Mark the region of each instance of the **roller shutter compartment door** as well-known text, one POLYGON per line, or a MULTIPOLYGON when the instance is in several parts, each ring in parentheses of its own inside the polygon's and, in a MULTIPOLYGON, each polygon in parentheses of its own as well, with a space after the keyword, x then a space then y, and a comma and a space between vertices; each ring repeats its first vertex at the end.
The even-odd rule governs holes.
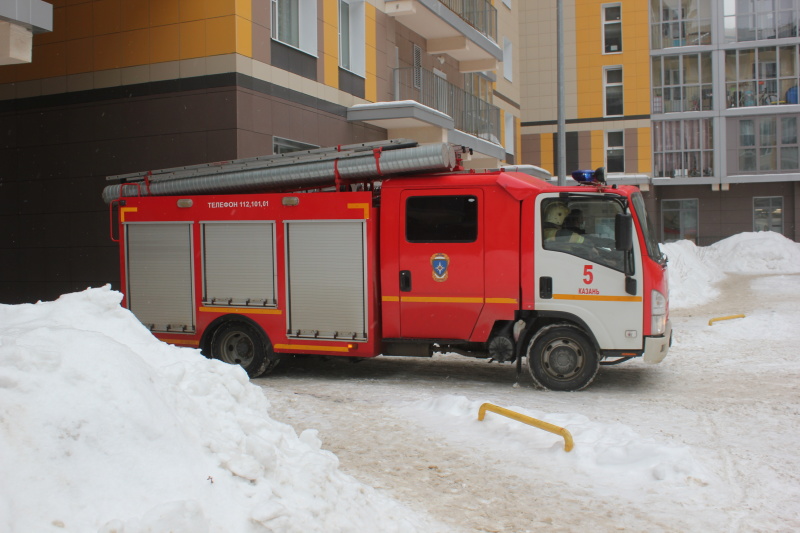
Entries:
POLYGON ((185 223, 166 224, 126 223, 128 303, 129 308, 143 324, 155 331, 193 332, 195 328, 192 292, 192 263, 191 224, 185 223))
POLYGON ((204 290, 204 304, 211 305, 255 306, 275 306, 275 287, 274 248, 273 244, 274 224, 270 222, 216 223, 203 224, 204 290))
POLYGON ((289 306, 288 336, 295 337, 352 340, 366 340, 365 309, 365 230, 363 221, 293 221, 286 223, 289 306))

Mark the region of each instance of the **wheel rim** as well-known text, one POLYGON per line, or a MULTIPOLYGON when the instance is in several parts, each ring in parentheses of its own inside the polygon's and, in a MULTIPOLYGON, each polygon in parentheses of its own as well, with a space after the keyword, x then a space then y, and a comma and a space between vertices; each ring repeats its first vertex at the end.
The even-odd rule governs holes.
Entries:
POLYGON ((246 368, 253 360, 255 348, 253 340, 247 335, 239 331, 232 331, 225 335, 221 342, 221 359, 225 362, 231 364, 238 364, 246 368))
POLYGON ((573 340, 568 338, 560 338, 554 340, 544 348, 542 356, 542 366, 545 371, 551 378, 559 380, 569 380, 576 376, 582 369, 585 364, 585 355, 579 344, 573 340))

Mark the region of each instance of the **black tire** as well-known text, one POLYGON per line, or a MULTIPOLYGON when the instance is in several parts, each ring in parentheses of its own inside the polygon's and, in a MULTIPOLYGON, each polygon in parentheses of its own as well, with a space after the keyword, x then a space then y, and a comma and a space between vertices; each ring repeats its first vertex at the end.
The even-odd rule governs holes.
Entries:
POLYGON ((250 378, 255 378, 270 372, 277 366, 279 359, 275 353, 267 336, 257 327, 242 321, 235 320, 226 322, 219 326, 214 333, 211 340, 211 357, 230 364, 239 364, 247 373, 250 378))
POLYGON ((546 389, 558 391, 577 391, 589 386, 596 376, 599 368, 599 360, 594 346, 584 333, 572 324, 561 323, 548 326, 536 333, 528 344, 527 355, 528 370, 536 386, 546 389))

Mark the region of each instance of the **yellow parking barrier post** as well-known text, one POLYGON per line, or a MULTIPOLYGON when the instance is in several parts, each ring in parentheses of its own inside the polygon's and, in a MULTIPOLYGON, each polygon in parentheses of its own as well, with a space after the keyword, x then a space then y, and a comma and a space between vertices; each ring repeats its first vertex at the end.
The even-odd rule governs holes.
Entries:
POLYGON ((484 403, 479 407, 478 420, 481 421, 484 419, 486 411, 491 411, 501 415, 555 434, 559 435, 565 439, 564 450, 568 453, 575 446, 570 432, 564 428, 533 418, 490 403, 484 403))
POLYGON ((735 315, 732 315, 720 317, 713 318, 709 320, 708 324, 709 326, 713 325, 713 323, 718 321, 734 319, 741 318, 745 318, 745 314, 739 314, 735 315))

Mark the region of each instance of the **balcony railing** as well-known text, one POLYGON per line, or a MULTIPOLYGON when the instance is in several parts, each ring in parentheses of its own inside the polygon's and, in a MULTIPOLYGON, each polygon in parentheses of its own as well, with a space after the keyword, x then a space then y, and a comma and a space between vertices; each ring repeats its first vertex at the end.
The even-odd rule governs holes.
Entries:
POLYGON ((491 39, 497 42, 497 9, 487 0, 438 0, 466 22, 491 39))
POLYGON ((450 116, 454 121, 454 128, 500 145, 500 112, 499 108, 438 76, 425 68, 408 68, 394 69, 394 97, 395 101, 406 100, 413 100, 450 116))

